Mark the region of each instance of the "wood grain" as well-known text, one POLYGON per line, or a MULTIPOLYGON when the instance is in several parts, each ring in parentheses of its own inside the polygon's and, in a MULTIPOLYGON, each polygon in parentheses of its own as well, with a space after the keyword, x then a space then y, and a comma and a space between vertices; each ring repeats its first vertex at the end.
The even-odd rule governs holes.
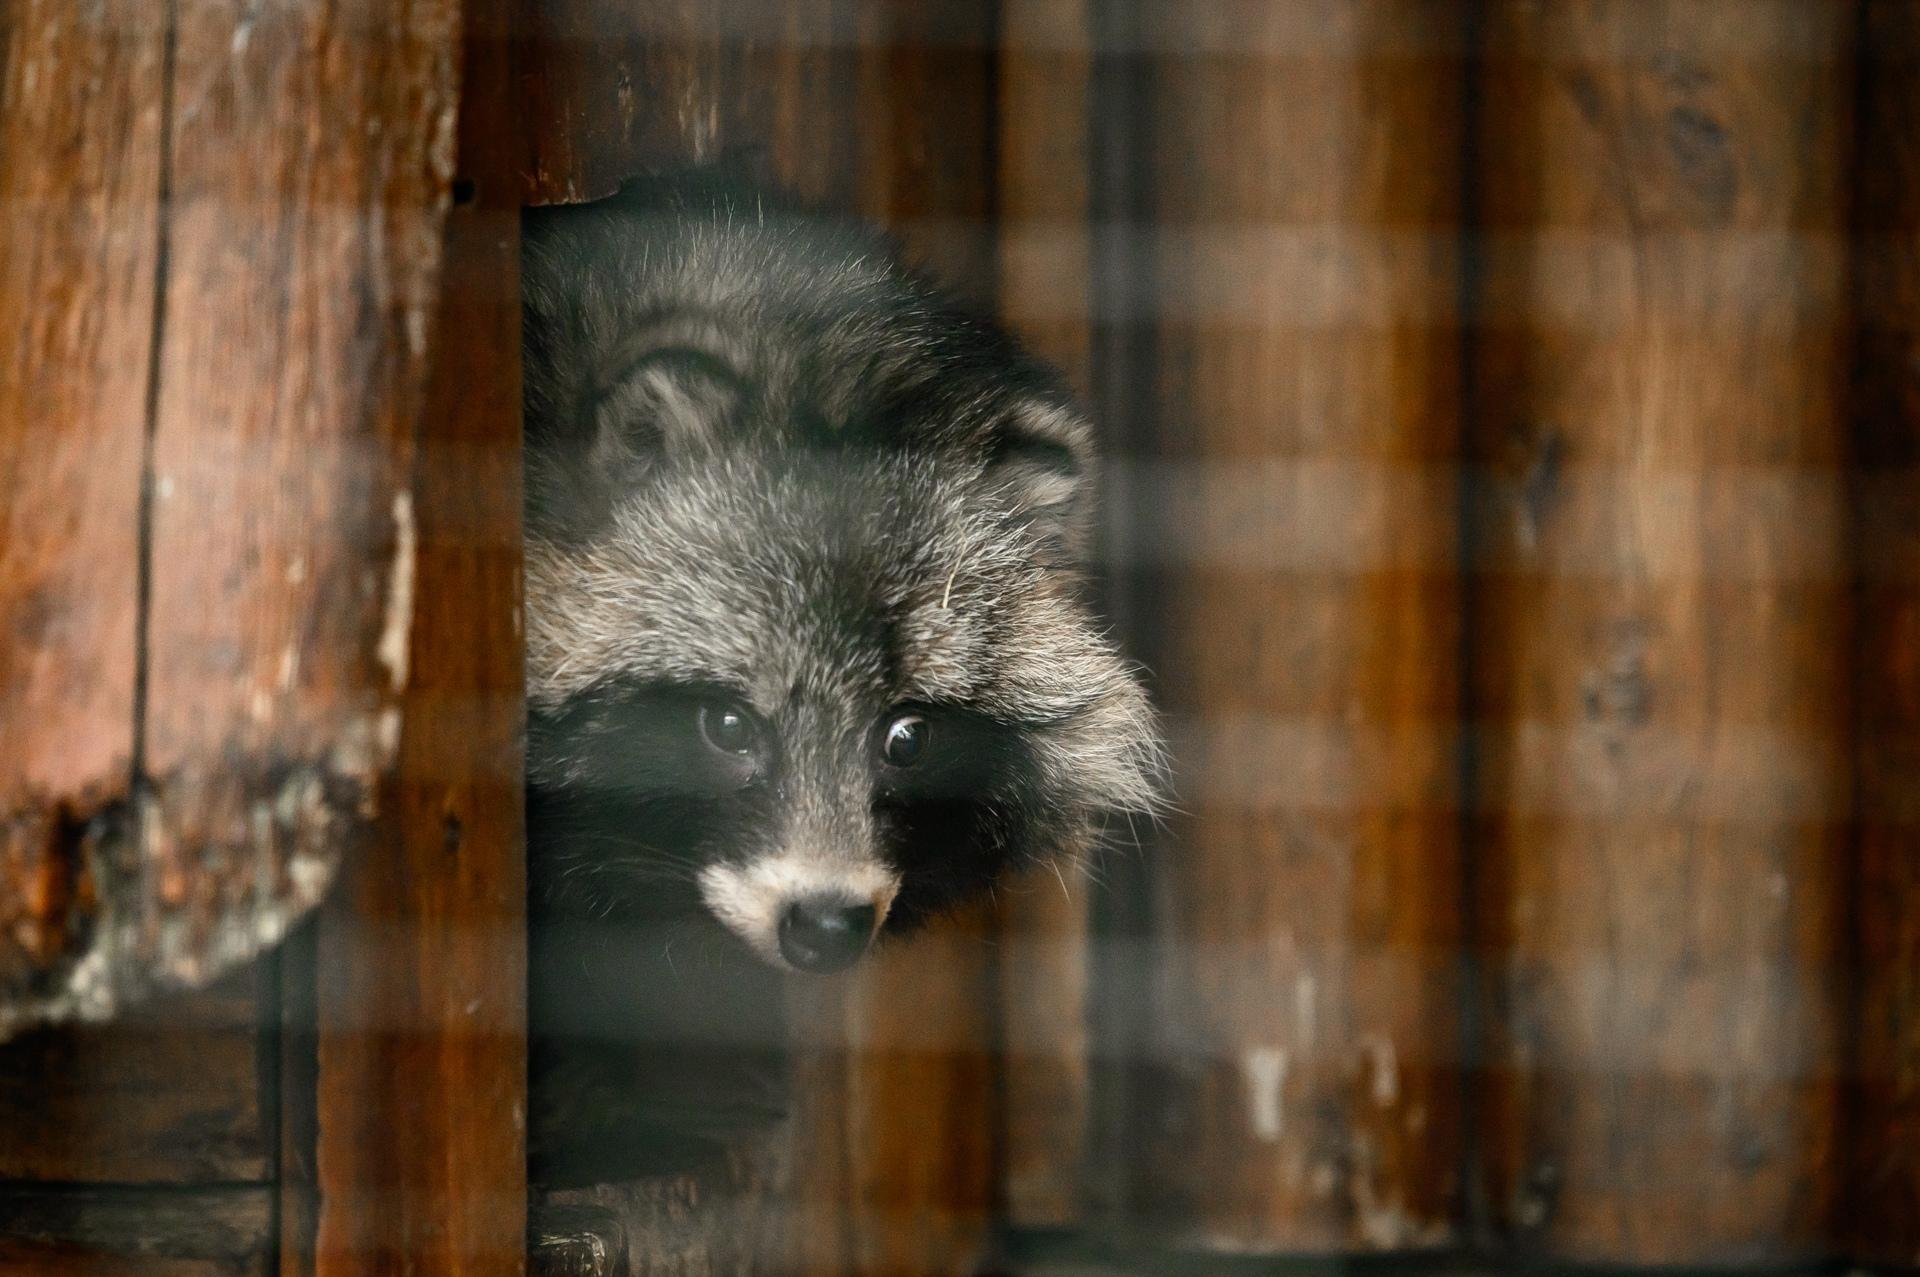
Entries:
POLYGON ((288 1, 244 9, 204 1, 181 6, 174 53, 166 261, 153 426, 145 690, 140 748, 146 786, 124 872, 151 884, 129 929, 150 970, 189 983, 272 940, 319 897, 344 853, 363 842, 376 782, 395 752, 414 592, 416 530, 407 487, 451 147, 457 9, 451 0, 366 0, 326 9, 288 1))
POLYGON ((1848 1138, 1847 1241, 1857 1262, 1891 1266, 1920 1264, 1920 379, 1920 148, 1920 13, 1912 5, 1879 1, 1867 4, 1860 72, 1864 79, 1856 163, 1854 300, 1858 323, 1852 444, 1855 462, 1858 628, 1854 647, 1859 858, 1853 909, 1858 965, 1852 1020, 1857 1087, 1848 1138))
POLYGON ((1849 142, 1851 17, 1843 4, 1582 2, 1490 7, 1478 123, 1485 262, 1476 310, 1475 456, 1486 477, 1479 503, 1473 714, 1483 723, 1476 913, 1485 986, 1486 1072, 1481 1096, 1484 1197, 1495 1233, 1523 1254, 1624 1264, 1780 1264, 1823 1253, 1836 1201, 1837 987, 1848 775, 1844 491, 1844 167, 1849 142))
POLYGON ((779 6, 666 0, 622 5, 603 0, 543 0, 528 18, 527 121, 530 155, 523 182, 524 199, 533 204, 576 202, 609 196, 626 178, 651 169, 743 157, 806 197, 844 208, 851 196, 857 131, 848 127, 863 55, 859 47, 861 0, 799 0, 779 6))
POLYGON ((261 1035, 267 987, 257 971, 243 969, 209 989, 157 998, 107 1026, 64 1026, 42 1030, 0 1047, 0 1179, 80 1183, 179 1184, 208 1181, 262 1182, 273 1174, 269 1135, 273 1120, 261 1065, 261 1035))
POLYGON ((22 0, 0 12, 0 330, 12 345, 0 364, 0 1035, 43 1010, 66 1011, 82 996, 66 978, 90 938, 101 890, 86 853, 89 822, 127 798, 133 760, 142 458, 158 243, 161 117, 166 30, 138 0, 73 9, 67 0, 22 0))
POLYGON ((1150 942, 1113 974, 1143 1006, 1130 1130, 1131 1222, 1168 1245, 1234 1252, 1397 1250, 1447 1245, 1458 1236, 1460 851, 1456 834, 1459 601, 1454 464, 1458 442, 1458 156, 1462 142, 1461 6, 1335 0, 1280 6, 1211 1, 1140 9, 1142 239, 1115 249, 1134 256, 1151 363, 1127 510, 1144 642, 1173 731, 1181 817, 1148 865, 1150 942))
POLYGON ((8 302, 24 345, 6 384, 8 428, 6 618, 21 642, 7 646, 4 834, 6 953, 0 957, 0 1035, 37 1015, 103 1014, 150 987, 200 983, 272 942, 321 895, 341 855, 365 830, 375 783, 396 746, 413 554, 406 479, 421 381, 422 309, 434 281, 453 89, 453 0, 377 0, 332 11, 287 2, 246 7, 199 0, 166 7, 16 5, 8 10, 8 302))
POLYGON ((437 335, 420 426, 419 462, 411 487, 418 541, 412 653, 397 774, 385 797, 378 844, 347 866, 338 893, 321 912, 316 940, 317 1096, 315 1173, 319 1227, 313 1245, 317 1277, 402 1270, 475 1277, 523 1273, 526 1253, 526 893, 522 788, 524 716, 521 583, 520 337, 517 173, 522 153, 512 114, 513 52, 506 4, 469 4, 459 158, 463 203, 447 214, 445 265, 428 335, 437 335))
POLYGON ((226 1185, 168 1190, 150 1188, 0 1185, 0 1275, 7 1277, 265 1277, 272 1248, 271 1190, 261 1185, 226 1185))

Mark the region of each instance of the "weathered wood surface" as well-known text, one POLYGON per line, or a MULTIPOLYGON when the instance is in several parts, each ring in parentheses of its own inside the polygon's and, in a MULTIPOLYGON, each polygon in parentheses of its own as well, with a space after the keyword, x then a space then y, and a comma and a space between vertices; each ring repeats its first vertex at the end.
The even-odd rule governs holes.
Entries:
POLYGON ((469 3, 459 149, 461 204, 449 211, 425 406, 411 490, 417 541, 411 651, 398 765, 372 849, 346 866, 339 888, 319 914, 315 944, 316 1086, 312 1175, 318 1220, 310 1270, 319 1277, 402 1270, 462 1277, 506 1277, 526 1270, 526 890, 523 829, 519 231, 517 176, 522 159, 512 94, 514 54, 505 3, 469 3))
POLYGON ((75 1025, 33 1033, 0 1047, 0 1180, 84 1183, 264 1182, 273 1172, 271 1095, 261 1068, 262 1008, 271 986, 257 971, 246 970, 227 977, 210 989, 159 997, 105 1026, 75 1025))
POLYGON ((1126 245, 1150 332, 1130 520, 1146 655, 1172 728, 1181 816, 1147 867, 1151 933, 1126 977, 1143 1007, 1128 1143, 1131 1220, 1167 1244, 1222 1251, 1383 1250, 1444 1246, 1457 1238, 1461 1193, 1459 998, 1460 886, 1456 745, 1460 623, 1454 466, 1458 441, 1458 158, 1462 145, 1461 5, 1341 0, 1282 5, 1210 1, 1139 8, 1141 240, 1126 245))
POLYGON ((872 32, 865 15, 881 10, 874 1, 799 0, 779 5, 652 0, 642 4, 613 4, 606 0, 544 0, 528 15, 529 65, 525 114, 530 154, 522 188, 530 204, 576 202, 608 196, 628 177, 652 167, 677 167, 751 153, 802 195, 845 207, 854 188, 853 156, 861 130, 848 127, 863 59, 858 43, 872 32))
POLYGON ((1475 871, 1487 1049, 1479 1101, 1484 1196, 1496 1235, 1524 1254, 1613 1263, 1780 1263, 1823 1253, 1837 1202, 1839 1027, 1836 1022, 1848 780, 1842 324, 1852 16, 1847 5, 1764 0, 1738 5, 1583 0, 1489 6, 1478 122, 1484 267, 1475 314, 1474 451, 1487 479, 1480 495, 1472 715, 1487 727, 1480 759, 1475 871))
POLYGON ((266 1277, 273 1249, 271 1191, 263 1185, 227 1185, 171 1189, 156 1188, 0 1185, 0 1275, 7 1277, 266 1277))
POLYGON ((341 858, 365 830, 376 782, 395 751, 416 577, 416 528, 408 486, 450 163, 458 12, 454 0, 359 0, 325 9, 289 0, 241 12, 208 2, 182 4, 174 33, 164 278, 153 409, 140 820, 136 838, 148 891, 134 931, 139 950, 167 974, 190 981, 279 937, 288 920, 316 902, 341 858))
POLYGON ((0 601, 10 638, 0 659, 1 915, 9 934, 0 964, 0 1034, 35 1017, 101 1013, 152 984, 197 983, 275 940, 322 894, 344 852, 364 840, 376 784, 398 744, 398 697, 405 684, 415 533, 407 485, 451 145, 455 0, 363 0, 323 9, 286 0, 245 9, 198 0, 173 6, 19 4, 8 8, 3 320, 23 344, 4 375, 5 543, 0 601))
POLYGON ((554 1192, 537 1201, 530 1224, 532 1277, 713 1277, 717 1274, 783 1274, 805 1271, 779 1255, 787 1213, 792 1210, 784 1137, 775 1133, 770 1141, 748 1136, 718 1164, 681 1174, 668 1174, 554 1192), (769 1242, 776 1248, 772 1257, 765 1252, 769 1242))
POLYGON ((1857 1085, 1848 1135, 1847 1240, 1857 1262, 1920 1266, 1920 378, 1920 60, 1920 10, 1907 3, 1873 0, 1867 6, 1860 65, 1864 80, 1856 162, 1854 295, 1858 318, 1853 434, 1858 585, 1854 668, 1859 857, 1854 908, 1858 981, 1852 1017, 1857 1085))
MULTIPOLYGON (((1065 371, 1079 395, 1089 395, 1093 382, 1092 26, 1088 0, 1001 0, 996 39, 998 309, 1002 320, 1065 371)), ((1010 1224, 1027 1227, 1068 1227, 1082 1222, 1092 1106, 1089 990, 1093 963, 1090 901, 1098 871, 1063 863, 1057 876, 1043 870, 1002 890, 996 920, 999 982, 1000 1206, 1010 1224)))
POLYGON ((0 1036, 41 1009, 68 1011, 89 998, 73 967, 95 938, 103 901, 91 850, 123 808, 133 760, 144 428, 154 309, 166 31, 139 0, 73 12, 69 0, 33 0, 0 9, 0 330, 12 344, 0 364, 0 1036))

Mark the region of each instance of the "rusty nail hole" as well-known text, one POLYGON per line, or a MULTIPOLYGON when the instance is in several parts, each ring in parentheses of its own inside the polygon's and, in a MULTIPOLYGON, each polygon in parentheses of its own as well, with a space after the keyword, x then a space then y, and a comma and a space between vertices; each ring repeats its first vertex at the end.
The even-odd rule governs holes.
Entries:
POLYGON ((462 849, 464 838, 463 824, 457 814, 448 811, 443 817, 443 850, 450 855, 457 855, 462 849))
POLYGON ((477 199, 477 186, 475 180, 468 178, 456 178, 451 184, 451 195, 452 203, 456 206, 464 206, 472 204, 477 199))

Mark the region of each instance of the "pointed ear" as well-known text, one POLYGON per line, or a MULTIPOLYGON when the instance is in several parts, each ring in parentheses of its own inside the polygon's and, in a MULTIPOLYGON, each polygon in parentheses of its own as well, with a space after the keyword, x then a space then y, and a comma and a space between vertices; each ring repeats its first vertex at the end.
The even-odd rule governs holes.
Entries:
POLYGON ((689 345, 662 345, 631 354, 611 365, 610 374, 598 380, 586 409, 585 435, 589 463, 618 484, 631 481, 667 452, 700 449, 711 445, 744 398, 745 382, 740 372, 719 356, 689 345))
POLYGON ((1034 398, 1022 401, 999 426, 983 481, 1006 500, 1009 523, 1029 528, 1076 560, 1085 556, 1090 538, 1093 472, 1092 425, 1076 406, 1067 401, 1034 398))
POLYGON ((747 396, 747 381, 735 365, 702 345, 674 343, 630 346, 603 362, 605 374, 581 379, 587 384, 567 410, 554 414, 553 425, 535 434, 530 423, 527 478, 530 510, 543 529, 566 538, 586 537, 601 527, 619 501, 661 460, 671 454, 703 449, 718 439, 747 396))

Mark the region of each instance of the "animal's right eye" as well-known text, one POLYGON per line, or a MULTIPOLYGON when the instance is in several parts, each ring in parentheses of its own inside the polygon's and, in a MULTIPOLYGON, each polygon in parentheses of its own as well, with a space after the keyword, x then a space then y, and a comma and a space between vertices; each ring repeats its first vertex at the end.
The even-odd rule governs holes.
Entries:
POLYGON ((885 726, 881 742, 881 755, 885 762, 895 768, 907 768, 917 764, 925 751, 930 733, 930 727, 925 716, 909 713, 900 715, 885 726))
POLYGON ((721 753, 737 757, 749 756, 758 742, 759 730, 754 718, 743 708, 733 702, 715 701, 702 704, 698 711, 698 724, 702 737, 710 747, 721 753))

